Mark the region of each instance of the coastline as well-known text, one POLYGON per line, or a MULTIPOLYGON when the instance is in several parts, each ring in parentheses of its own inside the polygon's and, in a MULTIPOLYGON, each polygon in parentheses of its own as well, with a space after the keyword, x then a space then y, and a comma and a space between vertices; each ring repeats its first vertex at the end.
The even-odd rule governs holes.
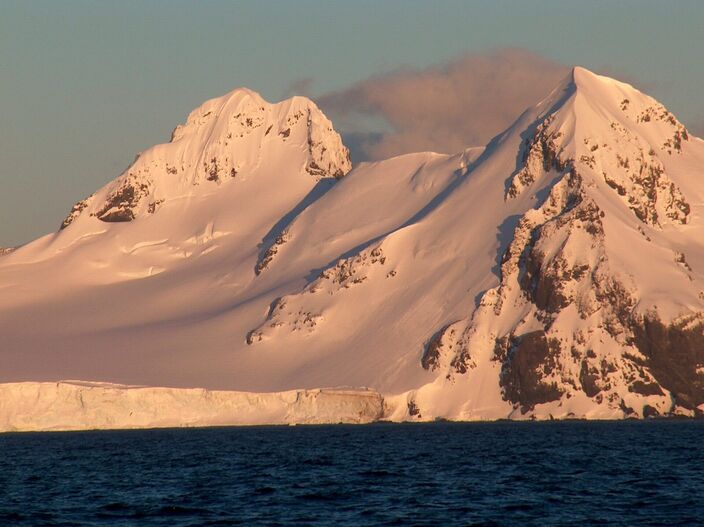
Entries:
MULTIPOLYGON (((530 421, 590 421, 641 420, 648 418, 641 415, 626 414, 618 409, 605 408, 579 415, 571 412, 551 412, 549 407, 537 408, 531 413, 498 411, 491 415, 418 416, 409 414, 406 402, 410 397, 407 393, 389 396, 368 388, 330 388, 304 389, 263 393, 185 388, 151 387, 80 381, 60 381, 56 382, 32 382, 0 383, 0 433, 181 428, 200 428, 242 426, 400 423, 530 421)), ((657 419, 691 419, 697 416, 679 411, 657 419)))

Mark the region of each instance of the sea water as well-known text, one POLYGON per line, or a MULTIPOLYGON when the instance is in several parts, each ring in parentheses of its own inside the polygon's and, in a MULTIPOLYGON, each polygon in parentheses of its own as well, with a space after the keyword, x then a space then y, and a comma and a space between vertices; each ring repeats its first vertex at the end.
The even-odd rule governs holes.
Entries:
POLYGON ((98 526, 313 525, 336 526, 419 525, 704 525, 704 421, 591 422, 565 422, 529 422, 397 424, 151 430, 0 434, 0 525, 55 526, 98 526))

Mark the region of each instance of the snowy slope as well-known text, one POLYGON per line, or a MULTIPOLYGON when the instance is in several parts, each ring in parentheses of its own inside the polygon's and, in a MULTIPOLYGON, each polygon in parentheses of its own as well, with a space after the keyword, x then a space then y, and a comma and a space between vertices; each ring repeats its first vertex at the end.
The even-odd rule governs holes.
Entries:
POLYGON ((76 206, 61 229, 2 257, 0 264, 0 329, 4 336, 2 377, 6 380, 78 378, 155 385, 233 387, 232 372, 238 361, 232 354, 233 344, 243 344, 248 308, 253 321, 268 305, 267 292, 278 284, 257 282, 253 271, 263 246, 283 226, 279 225, 316 198, 350 168, 348 153, 326 117, 307 99, 297 97, 272 105, 248 90, 236 90, 226 96, 206 102, 190 114, 186 124, 175 129, 172 142, 144 151, 125 173, 76 206), (239 304, 244 306, 238 313, 230 313, 239 304))
POLYGON ((419 153, 361 165, 350 172, 347 152, 328 120, 307 99, 295 98, 273 105, 244 89, 205 103, 174 131, 173 142, 146 150, 123 175, 74 207, 61 230, 0 257, 1 381, 54 381, 66 378, 145 385, 273 392, 328 386, 372 387, 385 395, 385 416, 394 419, 476 419, 585 416, 603 418, 696 412, 704 403, 704 290, 703 197, 704 141, 693 137, 662 105, 630 86, 576 67, 560 86, 486 146, 451 155, 419 153))

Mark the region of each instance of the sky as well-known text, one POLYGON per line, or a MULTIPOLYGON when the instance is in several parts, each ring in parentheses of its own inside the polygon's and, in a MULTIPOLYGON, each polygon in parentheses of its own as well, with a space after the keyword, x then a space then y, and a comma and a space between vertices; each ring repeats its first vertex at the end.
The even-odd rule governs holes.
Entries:
POLYGON ((211 0, 195 2, 168 0, 75 1, 0 0, 0 247, 19 245, 56 229, 73 204, 120 174, 141 150, 168 140, 174 127, 199 103, 245 85, 273 102, 297 92, 314 98, 331 118, 352 149, 355 160, 378 158, 416 149, 450 151, 481 142, 502 130, 524 107, 538 100, 571 65, 579 65, 627 81, 658 99, 694 132, 704 136, 704 69, 701 28, 704 24, 704 3, 698 0, 528 1, 319 0, 230 2, 211 0))

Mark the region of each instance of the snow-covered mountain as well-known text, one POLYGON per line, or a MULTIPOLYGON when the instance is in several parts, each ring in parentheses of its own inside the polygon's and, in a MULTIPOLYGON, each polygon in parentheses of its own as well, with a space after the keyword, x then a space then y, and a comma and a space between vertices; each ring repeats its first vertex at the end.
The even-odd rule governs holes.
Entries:
POLYGON ((369 387, 384 396, 383 417, 396 420, 579 417, 601 418, 700 413, 704 408, 704 185, 704 141, 693 137, 661 104, 628 85, 576 67, 560 86, 487 145, 452 155, 417 153, 350 168, 348 153, 331 124, 310 100, 298 97, 273 105, 248 90, 238 90, 195 109, 169 142, 146 150, 122 176, 75 205, 59 231, 0 256, 0 333, 2 337, 0 380, 5 382, 77 379, 103 382, 258 392, 279 392, 335 386, 369 387))

